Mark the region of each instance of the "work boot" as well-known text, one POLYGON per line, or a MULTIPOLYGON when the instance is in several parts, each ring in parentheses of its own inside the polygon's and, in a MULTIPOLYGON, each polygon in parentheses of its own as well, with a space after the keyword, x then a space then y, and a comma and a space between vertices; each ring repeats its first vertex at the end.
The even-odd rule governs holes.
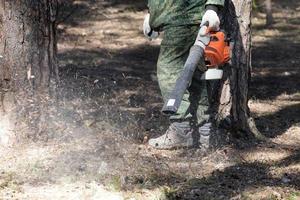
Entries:
POLYGON ((213 124, 210 122, 208 122, 204 124, 200 127, 199 128, 199 141, 200 147, 204 150, 208 150, 211 145, 211 138, 213 134, 214 129, 213 128, 213 124))
POLYGON ((188 147, 192 147, 193 145, 193 139, 192 134, 193 130, 190 125, 189 122, 173 122, 169 127, 165 133, 165 134, 157 138, 149 140, 149 145, 157 149, 170 149, 188 147))

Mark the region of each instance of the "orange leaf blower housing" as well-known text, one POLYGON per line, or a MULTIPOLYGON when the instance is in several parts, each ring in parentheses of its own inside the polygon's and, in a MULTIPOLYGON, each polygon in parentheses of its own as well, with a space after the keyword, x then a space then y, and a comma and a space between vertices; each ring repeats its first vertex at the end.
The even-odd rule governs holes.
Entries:
POLYGON ((205 61, 208 68, 215 68, 223 65, 229 62, 230 58, 230 46, 226 36, 224 32, 220 31, 216 32, 210 32, 210 42, 206 48, 205 51, 205 61))

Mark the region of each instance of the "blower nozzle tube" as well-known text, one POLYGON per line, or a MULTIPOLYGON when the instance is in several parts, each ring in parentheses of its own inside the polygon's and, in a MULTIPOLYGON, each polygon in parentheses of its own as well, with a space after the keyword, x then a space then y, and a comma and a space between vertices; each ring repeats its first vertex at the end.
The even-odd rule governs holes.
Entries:
POLYGON ((163 113, 169 115, 175 115, 177 112, 182 100, 183 96, 187 89, 190 85, 193 77, 193 75, 200 61, 204 56, 204 49, 198 45, 195 45, 191 47, 189 55, 186 62, 184 66, 184 68, 176 82, 175 86, 171 93, 170 94, 168 99, 166 100, 162 110, 163 113))

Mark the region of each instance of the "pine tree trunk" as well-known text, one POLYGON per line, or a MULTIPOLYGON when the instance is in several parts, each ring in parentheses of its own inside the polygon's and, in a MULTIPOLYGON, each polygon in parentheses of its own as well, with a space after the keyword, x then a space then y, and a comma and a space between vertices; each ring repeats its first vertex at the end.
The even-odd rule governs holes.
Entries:
POLYGON ((232 43, 232 54, 231 65, 225 68, 225 76, 221 83, 220 91, 219 112, 218 119, 220 123, 223 123, 232 128, 235 133, 243 132, 244 133, 253 134, 262 140, 262 136, 256 128, 255 124, 250 115, 250 111, 248 105, 248 100, 249 94, 248 89, 251 76, 251 20, 252 0, 226 0, 223 16, 223 21, 225 30, 230 36, 232 43))
POLYGON ((0 52, 1 56, 0 77, 0 92, 1 96, 0 101, 0 143, 9 143, 10 138, 16 136, 18 139, 21 134, 29 135, 33 137, 43 133, 45 129, 45 121, 47 121, 45 113, 50 102, 50 98, 55 90, 58 80, 58 72, 56 54, 56 42, 55 21, 57 4, 56 0, 43 0, 39 1, 33 0, 1 0, 1 6, 0 4, 2 25, 1 48, 0 52))

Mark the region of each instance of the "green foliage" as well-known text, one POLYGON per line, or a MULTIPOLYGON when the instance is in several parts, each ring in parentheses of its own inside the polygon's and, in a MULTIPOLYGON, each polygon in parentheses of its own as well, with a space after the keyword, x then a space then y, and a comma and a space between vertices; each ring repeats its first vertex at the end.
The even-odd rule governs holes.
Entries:
POLYGON ((159 199, 160 200, 171 200, 176 198, 176 196, 177 190, 173 188, 168 187, 164 187, 161 195, 159 199))
POLYGON ((253 0, 252 3, 252 7, 253 11, 260 12, 262 12, 264 8, 264 3, 262 1, 258 0, 253 0))
POLYGON ((121 191, 122 186, 121 185, 121 180, 120 176, 113 176, 110 181, 109 184, 110 188, 115 191, 121 191))
POLYGON ((291 194, 290 195, 288 198, 288 200, 298 200, 300 197, 300 192, 294 192, 291 194))
POLYGON ((257 4, 257 0, 253 0, 253 5, 252 3, 253 7, 253 10, 257 10, 258 6, 257 4))

